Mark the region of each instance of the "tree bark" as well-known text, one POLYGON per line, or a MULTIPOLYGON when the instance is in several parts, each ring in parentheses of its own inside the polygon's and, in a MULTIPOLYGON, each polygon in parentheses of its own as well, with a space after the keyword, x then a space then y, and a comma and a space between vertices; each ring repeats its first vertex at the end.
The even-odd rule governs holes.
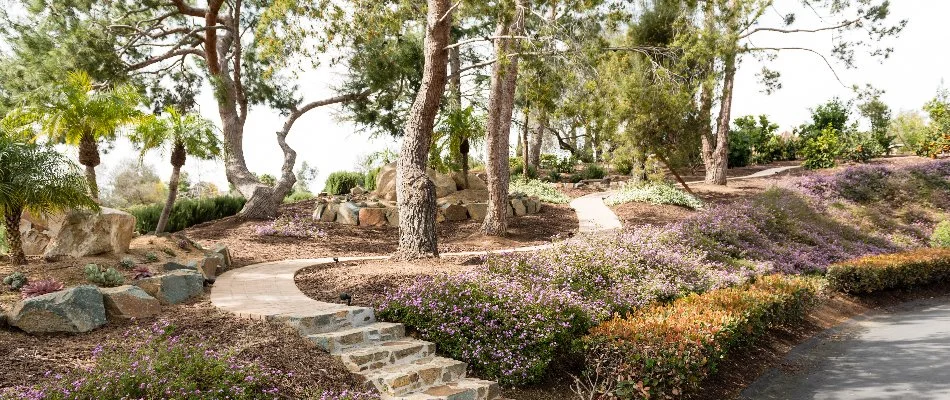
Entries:
POLYGON ((426 173, 426 169, 433 128, 447 80, 448 51, 444 49, 450 42, 451 15, 449 0, 428 0, 427 27, 424 43, 425 61, 421 85, 409 113, 399 159, 397 163, 397 205, 400 213, 399 224, 399 246, 393 258, 401 260, 438 257, 437 237, 435 228, 437 208, 435 186, 426 173))
MULTIPOLYGON (((449 55, 450 77, 449 81, 451 97, 450 101, 455 110, 462 110, 461 77, 461 66, 460 47, 457 46, 450 49, 449 55)), ((461 166, 462 172, 463 189, 469 189, 469 184, 468 178, 469 168, 468 159, 470 147, 469 138, 464 136, 460 142, 459 151, 459 161, 461 166)))
POLYGON ((524 123, 519 136, 521 141, 523 145, 521 152, 523 173, 523 178, 528 180, 529 176, 529 133, 529 113, 528 109, 525 109, 524 123))
POLYGON ((98 202, 99 198, 99 191, 95 167, 100 164, 100 155, 98 149, 98 144, 96 138, 92 133, 85 133, 80 137, 79 150, 79 161, 85 168, 85 174, 90 191, 90 196, 98 202))
POLYGON ((543 145, 543 137, 548 125, 548 116, 546 111, 542 109, 540 112, 538 120, 538 127, 533 133, 530 143, 529 161, 530 165, 538 169, 540 168, 540 159, 541 149, 543 145))
POLYGON ((488 108, 489 114, 486 126, 486 165, 488 193, 488 207, 482 229, 484 234, 491 236, 504 236, 507 232, 508 188, 510 181, 510 173, 508 163, 509 141, 518 69, 518 57, 508 55, 517 52, 518 44, 517 40, 504 38, 512 33, 520 33, 523 29, 523 20, 521 2, 517 1, 517 9, 510 25, 505 21, 499 20, 495 33, 495 55, 498 60, 493 67, 488 108))
POLYGON ((7 210, 4 214, 4 225, 6 232, 6 238, 10 251, 10 260, 13 265, 27 265, 27 260, 22 245, 21 235, 19 228, 19 224, 23 208, 15 207, 7 210))
POLYGON ((706 166, 705 182, 709 184, 722 185, 727 185, 727 178, 729 143, 728 142, 731 118, 731 109, 736 70, 736 55, 733 53, 725 57, 725 67, 720 109, 719 116, 717 122, 717 129, 715 138, 716 144, 710 158, 705 162, 706 166))
POLYGON ((169 180, 169 191, 167 199, 161 213, 155 232, 156 235, 164 232, 166 228, 170 214, 176 202, 180 178, 180 171, 185 162, 187 156, 184 145, 180 141, 176 141, 171 157, 171 163, 173 170, 169 180))

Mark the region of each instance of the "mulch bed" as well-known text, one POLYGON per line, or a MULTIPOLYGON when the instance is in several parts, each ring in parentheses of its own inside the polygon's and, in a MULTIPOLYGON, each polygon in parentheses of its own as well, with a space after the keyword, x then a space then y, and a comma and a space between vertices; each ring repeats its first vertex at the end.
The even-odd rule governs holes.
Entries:
MULTIPOLYGON (((359 388, 360 382, 328 354, 324 352, 289 328, 278 323, 257 321, 239 318, 218 310, 207 299, 190 304, 164 308, 159 318, 169 321, 176 329, 176 333, 197 338, 201 341, 236 351, 238 359, 287 372, 293 372, 295 378, 281 383, 280 392, 295 398, 303 397, 306 389, 317 387, 334 390, 359 388)), ((115 342, 131 347, 135 343, 125 343, 123 335, 134 322, 111 322, 104 327, 85 334, 30 335, 16 330, 0 330, 0 387, 41 383, 48 370, 53 374, 62 373, 86 365, 91 361, 93 349, 100 344, 115 342)), ((139 322, 148 325, 155 321, 150 319, 139 322)))

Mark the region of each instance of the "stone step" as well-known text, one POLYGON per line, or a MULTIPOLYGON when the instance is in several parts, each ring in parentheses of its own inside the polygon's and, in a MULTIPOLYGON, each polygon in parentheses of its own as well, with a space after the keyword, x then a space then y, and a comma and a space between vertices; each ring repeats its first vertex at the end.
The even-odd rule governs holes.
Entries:
POLYGON ((403 396, 424 391, 436 386, 449 384, 465 377, 467 365, 463 362, 441 357, 421 359, 408 364, 392 365, 364 373, 368 383, 372 385, 385 397, 403 396))
POLYGON ((346 350, 336 355, 351 372, 363 373, 366 371, 378 369, 390 365, 410 363, 423 358, 432 357, 435 353, 435 344, 425 341, 405 338, 400 340, 383 342, 366 347, 359 347, 346 350))
POLYGON ((371 324, 355 328, 347 329, 334 332, 330 332, 307 335, 307 338, 314 342, 319 347, 332 354, 339 354, 349 349, 357 347, 364 347, 398 339, 405 337, 405 325, 396 323, 375 322, 371 324))
POLYGON ((310 310, 287 313, 273 316, 272 319, 280 321, 297 329, 301 335, 306 336, 314 334, 325 333, 366 326, 375 323, 375 314, 373 308, 339 305, 333 305, 332 307, 324 309, 310 310))
POLYGON ((392 400, 501 400, 501 390, 498 384, 494 382, 470 378, 464 378, 454 382, 429 388, 423 391, 403 396, 396 397, 392 397, 392 400))

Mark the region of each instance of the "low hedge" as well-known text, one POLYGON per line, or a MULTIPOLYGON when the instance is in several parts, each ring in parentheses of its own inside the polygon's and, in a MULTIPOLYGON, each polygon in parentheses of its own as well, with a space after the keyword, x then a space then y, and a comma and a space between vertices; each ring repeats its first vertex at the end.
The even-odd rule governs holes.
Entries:
POLYGON ((708 374, 715 370, 718 362, 732 349, 751 340, 771 327, 801 319, 815 303, 821 282, 813 278, 776 276, 759 277, 754 283, 698 294, 692 294, 669 303, 646 307, 625 318, 618 317, 595 328, 584 340, 588 374, 595 372, 612 384, 601 386, 611 392, 602 394, 624 399, 654 399, 677 398, 694 391, 708 374))
POLYGON ((910 287, 934 283, 950 278, 950 249, 940 248, 924 248, 906 252, 869 256, 842 262, 830 266, 827 271, 827 275, 830 285, 837 290, 852 294, 869 293, 883 290, 910 287))
MULTIPOLYGON (((198 224, 235 215, 241 210, 246 202, 243 197, 223 196, 197 199, 178 199, 172 209, 166 229, 167 232, 176 232, 198 224)), ((163 208, 163 204, 152 204, 154 205, 136 206, 126 210, 136 217, 136 232, 144 234, 154 232, 163 208)))

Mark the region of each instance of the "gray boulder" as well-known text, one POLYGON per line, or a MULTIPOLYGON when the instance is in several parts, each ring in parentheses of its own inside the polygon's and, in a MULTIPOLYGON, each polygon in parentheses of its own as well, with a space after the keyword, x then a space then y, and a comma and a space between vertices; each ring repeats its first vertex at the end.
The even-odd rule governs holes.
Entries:
POLYGON ((479 221, 483 221, 487 213, 488 203, 469 203, 464 205, 467 210, 469 216, 472 220, 479 221))
POLYGON ((179 263, 175 261, 171 261, 165 263, 162 267, 164 271, 169 272, 179 270, 188 270, 195 271, 197 270, 197 266, 190 263, 187 265, 179 263))
POLYGON ((451 221, 463 221, 468 219, 468 210, 464 207, 460 205, 454 204, 447 204, 441 207, 442 214, 444 215, 446 220, 451 221))
POLYGON ((151 317, 156 315, 160 312, 161 308, 160 302, 155 298, 149 295, 139 287, 130 285, 124 285, 119 287, 109 288, 100 288, 102 294, 107 315, 112 318, 126 319, 151 317))
POLYGON ((102 295, 96 286, 90 285, 84 285, 23 300, 16 304, 9 314, 9 324, 30 333, 70 332, 74 333, 87 332, 106 324, 106 313, 102 295))
POLYGON ((510 202, 514 216, 518 216, 518 217, 526 215, 527 211, 525 205, 523 201, 519 199, 511 199, 510 202))
POLYGON ((232 260, 228 245, 218 244, 212 248, 212 252, 221 256, 222 268, 226 270, 231 268, 232 264, 232 260))
POLYGON ((178 270, 166 274, 138 280, 134 282, 134 285, 142 289, 149 295, 156 298, 163 304, 180 304, 192 298, 200 296, 204 293, 203 283, 205 279, 201 274, 195 271, 185 270, 178 270))
POLYGON ((51 223, 48 229, 50 240, 43 254, 47 258, 53 258, 61 256, 82 257, 107 253, 121 254, 128 251, 134 233, 135 217, 123 211, 103 207, 100 212, 76 211, 69 212, 61 218, 50 218, 51 223))
POLYGON ((359 221, 359 213, 360 207, 356 203, 352 202, 348 202, 340 205, 337 215, 336 222, 347 225, 358 225, 359 221))

